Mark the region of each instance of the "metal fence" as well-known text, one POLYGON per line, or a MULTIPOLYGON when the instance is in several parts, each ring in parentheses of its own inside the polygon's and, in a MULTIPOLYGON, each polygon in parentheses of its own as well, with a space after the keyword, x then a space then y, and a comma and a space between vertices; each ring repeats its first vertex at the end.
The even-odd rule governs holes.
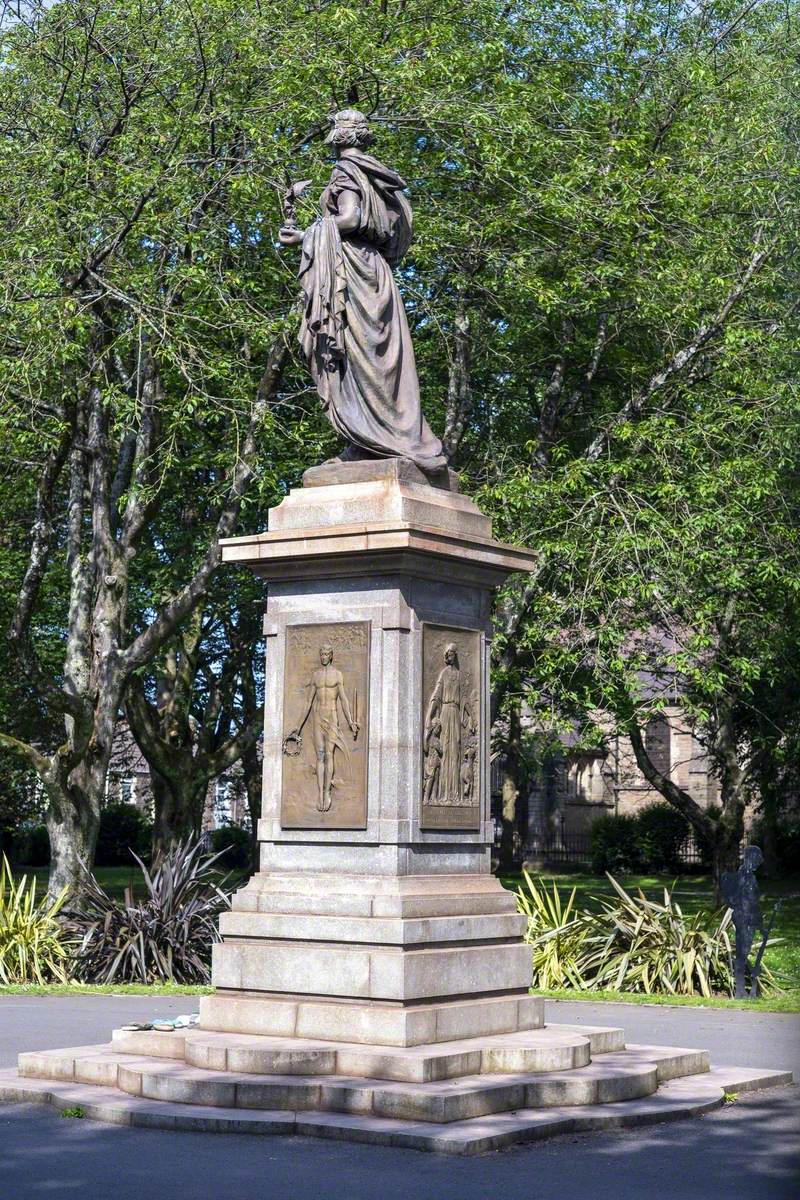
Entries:
MULTIPOLYGON (((587 864, 591 862, 591 832, 582 833, 557 833, 532 839, 528 844, 523 846, 518 836, 515 837, 514 855, 521 860, 542 859, 550 866, 587 864)), ((686 837, 679 850, 680 863, 687 868, 695 868, 708 865, 708 860, 692 833, 686 837)), ((495 844, 499 848, 500 834, 499 822, 496 826, 495 844)))

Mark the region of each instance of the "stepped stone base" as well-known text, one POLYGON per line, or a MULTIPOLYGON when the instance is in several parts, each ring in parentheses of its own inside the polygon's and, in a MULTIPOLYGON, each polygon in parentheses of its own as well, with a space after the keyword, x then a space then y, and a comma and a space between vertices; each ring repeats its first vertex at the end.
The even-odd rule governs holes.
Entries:
POLYGON ((216 1032, 197 1028, 170 1033, 115 1031, 110 1044, 20 1054, 18 1071, 0 1071, 0 1100, 48 1102, 60 1110, 79 1106, 87 1117, 115 1123, 157 1128, 254 1133, 293 1133, 396 1145, 455 1154, 473 1154, 561 1133, 636 1125, 701 1114, 724 1103, 724 1094, 791 1083, 791 1073, 752 1069, 710 1068, 706 1051, 625 1044, 621 1029, 550 1025, 545 1028, 414 1046, 366 1045, 354 1042, 216 1032))
POLYGON ((260 871, 232 898, 232 907, 219 918, 222 941, 214 946, 212 976, 217 991, 200 1002, 201 1027, 213 1031, 358 1042, 368 1045, 409 1046, 537 1029, 543 1024, 543 1002, 529 995, 530 951, 522 939, 526 919, 517 912, 515 897, 489 874, 382 876, 327 872, 260 871))

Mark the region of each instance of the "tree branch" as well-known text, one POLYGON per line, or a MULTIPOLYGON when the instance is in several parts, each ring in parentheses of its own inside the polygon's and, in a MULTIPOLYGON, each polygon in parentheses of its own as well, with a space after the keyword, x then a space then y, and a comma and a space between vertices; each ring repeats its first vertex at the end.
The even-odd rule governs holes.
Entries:
POLYGON ((609 441, 615 428, 629 420, 640 415, 645 406, 657 392, 661 391, 673 377, 693 362, 708 343, 720 333, 733 308, 746 291, 750 283, 769 256, 770 249, 761 250, 755 249, 746 267, 714 316, 708 323, 701 326, 691 341, 674 354, 661 369, 653 374, 644 386, 637 390, 626 403, 613 417, 606 428, 597 434, 584 453, 584 458, 591 463, 599 458, 609 441))
POLYGON ((690 795, 657 769, 646 749, 640 728, 635 719, 630 719, 626 725, 626 732, 630 740, 639 769, 651 785, 658 791, 679 811, 684 815, 695 830, 709 845, 713 845, 716 831, 714 822, 707 813, 690 795))
POLYGON ((66 425, 57 445, 47 458, 38 484, 34 519, 31 530, 31 542, 28 562, 8 635, 12 640, 20 639, 28 629, 33 609, 49 559, 52 534, 52 503, 54 491, 72 444, 74 429, 66 425))
POLYGON ((465 303, 461 298, 454 318, 453 349, 450 365, 442 447, 448 460, 452 461, 462 440, 472 400, 470 373, 470 351, 471 319, 465 303))
POLYGON ((5 733, 0 732, 0 747, 24 759, 34 768, 41 778, 50 770, 50 760, 43 755, 33 746, 5 733))
POLYGON ((140 423, 135 442, 135 450, 131 470, 133 487, 127 500, 122 521, 122 546, 126 551, 137 544, 155 504, 154 500, 144 501, 143 492, 149 482, 153 466, 152 459, 157 439, 159 410, 163 395, 160 372, 153 356, 147 351, 144 364, 140 423))
POLYGON ((192 578, 163 610, 158 618, 140 634, 122 655, 126 671, 131 672, 148 661, 188 614, 204 596, 210 580, 220 561, 220 541, 233 533, 245 490, 254 472, 257 452, 257 434, 261 421, 277 393, 288 355, 288 346, 281 337, 273 346, 269 356, 267 366, 258 387, 247 434, 243 443, 239 459, 233 471, 228 498, 220 514, 216 528, 202 562, 192 578))

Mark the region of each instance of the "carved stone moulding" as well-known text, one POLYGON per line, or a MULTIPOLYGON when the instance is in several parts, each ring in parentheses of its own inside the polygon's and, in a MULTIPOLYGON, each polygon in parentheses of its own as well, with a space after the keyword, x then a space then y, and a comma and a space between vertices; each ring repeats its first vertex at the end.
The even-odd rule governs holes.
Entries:
POLYGON ((365 829, 367 822, 367 782, 368 750, 370 625, 369 621, 292 625, 286 628, 283 715, 281 825, 288 829, 365 829))
POLYGON ((481 639, 478 631, 434 624, 425 622, 422 631, 422 780, 421 829, 479 830, 481 824, 483 731, 481 727, 481 639))

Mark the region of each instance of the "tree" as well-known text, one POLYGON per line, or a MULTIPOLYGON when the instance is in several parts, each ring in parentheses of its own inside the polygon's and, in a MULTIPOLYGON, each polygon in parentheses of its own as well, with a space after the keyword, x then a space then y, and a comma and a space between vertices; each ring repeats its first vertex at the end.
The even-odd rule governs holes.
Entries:
MULTIPOLYGON (((154 802, 153 860, 189 836, 200 832, 208 785, 253 750, 263 725, 263 688, 254 676, 254 658, 263 645, 258 628, 260 610, 251 593, 235 621, 230 594, 223 603, 216 597, 215 611, 196 609, 182 628, 179 638, 154 664, 149 681, 142 672, 131 677, 126 691, 125 712, 139 747, 149 764, 154 802)), ((248 755, 248 770, 253 765, 248 755)))
POLYGON ((122 0, 64 0, 51 6, 24 5, 2 36, 0 90, 3 327, 0 343, 3 436, 10 448, 7 489, 32 494, 23 511, 11 513, 15 534, 30 545, 16 566, 9 636, 32 704, 42 713, 40 745, 12 720, 0 743, 36 770, 48 795, 52 889, 77 880, 80 860, 92 860, 116 722, 131 678, 189 634, 181 627, 202 607, 219 560, 219 541, 277 497, 321 444, 334 445, 305 379, 291 368, 286 343, 296 285, 270 234, 281 222, 279 199, 286 172, 300 156, 321 165, 326 102, 381 101, 391 114, 412 93, 420 105, 440 86, 458 91, 461 79, 451 71, 473 61, 463 38, 497 17, 498 5, 483 2, 455 21, 451 4, 265 4, 245 9, 226 0, 159 0, 133 5, 122 0), (191 545, 179 562, 162 554, 178 504, 200 486, 204 502, 191 545), (353 45, 364 47, 370 63, 354 60, 353 45))
POLYGON ((0 742, 37 770, 48 798, 52 890, 77 879, 80 860, 92 861, 114 730, 126 683, 171 637, 203 599, 219 560, 219 539, 234 532, 244 495, 254 476, 259 440, 268 430, 287 351, 281 328, 290 298, 279 259, 264 283, 265 252, 252 228, 252 215, 270 196, 266 173, 250 184, 246 168, 259 149, 244 127, 247 107, 264 94, 262 77, 227 61, 225 45, 208 45, 188 6, 65 4, 12 28, 4 37, 0 105, 4 173, 2 272, 5 292, 3 340, 4 435, 8 433, 15 482, 36 471, 36 496, 28 524, 30 550, 19 582, 9 634, 28 687, 53 727, 59 714, 62 733, 47 746, 4 732, 0 742), (143 543, 158 544, 154 517, 171 489, 190 485, 196 452, 224 427, 229 435, 205 460, 210 517, 194 550, 153 603, 153 579, 147 582, 148 607, 133 616, 138 590, 135 561, 143 543), (64 642, 62 663, 55 673, 42 662, 41 641, 49 636, 42 604, 55 554, 65 563, 68 583, 58 622, 64 642))
MULTIPOLYGON (((536 686, 529 691, 534 705, 555 706, 562 716, 588 725, 593 713, 613 713, 616 728, 629 735, 638 764, 648 781, 685 815, 713 855, 715 880, 737 864, 745 808, 764 765, 763 752, 780 740, 784 719, 764 698, 800 687, 800 669, 790 641, 800 618, 800 492, 797 487, 796 449, 800 410, 791 388, 760 397, 752 379, 747 396, 708 384, 694 393, 694 412, 643 418, 626 436, 628 453, 594 463, 563 463, 561 478, 533 481, 521 473, 514 486, 524 490, 535 521, 548 511, 544 545, 557 561, 542 579, 524 633, 523 654, 536 654, 536 686), (721 812, 715 817, 659 770, 646 746, 643 728, 677 696, 720 781, 721 812)), ((608 731, 595 727, 594 736, 599 743, 608 731)))
MULTIPOLYGON (((554 662, 561 637, 544 619, 559 612, 562 579, 586 587, 569 563, 592 563, 572 545, 577 498, 588 504, 640 451, 634 433, 667 416, 683 422, 714 388, 742 398, 756 379, 763 400, 786 367, 775 350, 784 334, 795 212, 791 98, 797 70, 786 54, 786 7, 740 8, 726 0, 691 11, 655 1, 625 8, 485 0, 333 0, 327 4, 168 0, 64 0, 9 28, 0 47, 2 357, 0 422, 12 454, 3 492, 27 498, 4 509, 32 547, 14 566, 13 648, 47 735, 40 747, 12 722, 1 743, 35 766, 49 795, 57 883, 71 879, 79 853, 90 859, 115 722, 132 676, 161 667, 207 605, 221 538, 246 520, 251 527, 308 463, 336 445, 291 346, 294 262, 282 259, 273 240, 285 177, 325 177, 325 106, 359 105, 374 115, 380 153, 410 181, 418 239, 399 277, 414 330, 425 406, 455 465, 481 486, 500 531, 540 546, 542 567, 528 586, 508 588, 499 611, 494 711, 517 704, 546 644, 554 662), (200 494, 180 555, 175 532, 200 494)), ((565 604, 560 611, 573 645, 582 615, 565 604)))

